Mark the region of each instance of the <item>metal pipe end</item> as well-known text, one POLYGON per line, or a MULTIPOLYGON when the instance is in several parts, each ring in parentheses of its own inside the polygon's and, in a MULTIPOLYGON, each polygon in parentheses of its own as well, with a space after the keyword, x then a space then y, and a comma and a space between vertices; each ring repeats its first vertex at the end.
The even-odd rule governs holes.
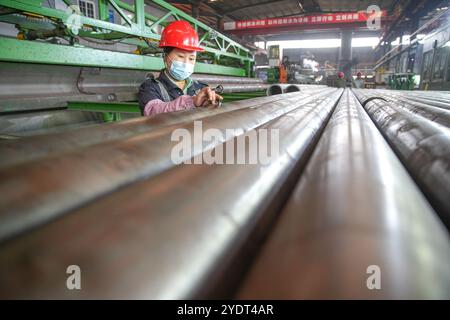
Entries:
POLYGON ((284 93, 298 92, 301 91, 300 87, 296 85, 292 84, 294 85, 290 85, 286 87, 284 93))
POLYGON ((281 86, 277 84, 273 85, 271 85, 267 90, 267 96, 269 96, 281 94, 283 93, 283 90, 281 86))

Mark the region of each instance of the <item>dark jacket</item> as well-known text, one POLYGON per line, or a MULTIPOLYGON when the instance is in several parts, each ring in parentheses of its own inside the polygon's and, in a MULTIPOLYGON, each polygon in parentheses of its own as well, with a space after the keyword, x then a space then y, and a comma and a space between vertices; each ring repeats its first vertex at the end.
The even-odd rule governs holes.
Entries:
POLYGON ((164 69, 160 73, 159 77, 155 80, 154 78, 150 77, 140 85, 138 96, 139 102, 139 106, 142 114, 143 114, 145 106, 148 102, 152 100, 157 99, 164 101, 164 99, 158 84, 156 80, 163 84, 167 90, 169 96, 172 101, 179 97, 185 94, 192 96, 194 96, 197 91, 208 85, 191 79, 187 79, 188 82, 190 82, 186 89, 186 93, 181 89, 172 81, 167 76, 164 69))

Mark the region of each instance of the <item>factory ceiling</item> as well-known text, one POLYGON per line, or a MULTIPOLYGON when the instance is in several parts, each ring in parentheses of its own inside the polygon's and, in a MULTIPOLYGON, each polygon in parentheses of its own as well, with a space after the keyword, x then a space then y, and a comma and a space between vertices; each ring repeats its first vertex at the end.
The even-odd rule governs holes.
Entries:
POLYGON ((169 2, 188 12, 192 10, 198 3, 200 19, 204 19, 209 22, 213 16, 223 16, 225 20, 235 20, 258 19, 276 17, 281 17, 305 14, 334 12, 345 11, 355 11, 366 10, 369 5, 376 4, 383 10, 390 10, 396 0, 293 0, 212 0, 206 1, 184 0, 174 0, 169 2))
MULTIPOLYGON (((448 2, 441 0, 168 0, 172 4, 203 22, 223 32, 223 23, 231 21, 296 16, 308 14, 366 11, 370 5, 378 5, 381 9, 386 11, 389 18, 379 35, 386 41, 394 39, 401 34, 418 30, 419 19, 448 2)), ((257 35, 255 39, 266 40, 267 36, 277 36, 268 32, 264 35, 257 35)), ((241 41, 246 39, 241 37, 241 41)))

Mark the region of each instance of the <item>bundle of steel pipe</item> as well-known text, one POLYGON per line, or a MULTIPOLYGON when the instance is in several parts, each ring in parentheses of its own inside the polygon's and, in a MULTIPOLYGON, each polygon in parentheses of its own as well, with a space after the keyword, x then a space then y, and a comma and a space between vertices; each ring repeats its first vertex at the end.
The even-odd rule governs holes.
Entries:
MULTIPOLYGON (((259 98, 236 101, 224 104, 222 108, 214 109, 208 109, 198 108, 194 110, 162 114, 151 117, 140 118, 127 120, 115 123, 111 123, 73 130, 57 134, 48 134, 35 137, 29 137, 14 141, 0 141, 0 167, 10 165, 14 165, 25 162, 59 152, 66 151, 99 143, 127 137, 157 129, 174 124, 196 120, 223 113, 244 108, 255 107, 264 103, 268 103, 278 101, 281 97, 262 97, 259 98)), ((305 97, 312 95, 319 94, 321 91, 306 91, 302 93, 305 97)), ((288 98, 289 94, 284 97, 288 98)))
POLYGON ((432 100, 442 101, 445 102, 449 102, 450 96, 450 92, 440 91, 412 91, 390 90, 385 90, 379 89, 378 91, 385 93, 389 93, 396 94, 408 97, 420 97, 432 100))
POLYGON ((363 90, 355 90, 355 94, 377 126, 387 139, 418 184, 426 195, 444 223, 450 228, 450 202, 448 201, 450 193, 450 172, 448 168, 450 161, 450 128, 437 123, 448 123, 448 114, 444 114, 444 121, 433 121, 412 112, 399 107, 394 103, 377 98, 369 99, 363 90))
POLYGON ((448 213, 450 146, 447 110, 385 94, 377 90, 346 90, 312 86, 306 89, 302 91, 235 102, 218 109, 188 111, 132 120, 54 135, 21 139, 0 144, 0 156, 6 151, 37 154, 16 165, 12 159, 0 172, 0 298, 146 298, 157 299, 200 298, 290 299, 305 298, 344 298, 371 299, 450 298, 450 238, 444 223, 450 221, 448 213), (67 267, 74 264, 81 267, 83 290, 66 290, 67 267))
POLYGON ((355 89, 354 92, 356 92, 360 98, 363 105, 364 105, 369 101, 374 99, 378 99, 391 102, 397 107, 401 108, 414 114, 416 114, 433 121, 434 122, 445 126, 450 127, 450 110, 448 110, 436 107, 423 103, 405 99, 397 95, 391 95, 380 90, 355 89))
MULTIPOLYGON (((303 103, 287 99, 293 107, 284 115, 253 127, 243 136, 243 140, 260 130, 279 130, 279 151, 268 164, 211 166, 206 164, 177 166, 157 176, 128 186, 74 211, 67 215, 23 236, 9 241, 0 251, 0 297, 16 298, 199 298, 227 295, 235 288, 256 244, 260 242, 283 203, 321 133, 342 92, 334 89, 326 97, 303 103), (65 274, 56 272, 61 266, 64 271, 69 261, 79 261, 83 269, 83 290, 71 291, 60 285, 60 280, 65 279, 65 274), (37 264, 45 266, 36 273, 37 264)), ((154 152, 158 152, 160 147, 153 145, 154 152)), ((215 146, 215 152, 225 144, 215 146)), ((248 147, 246 151, 248 157, 251 151, 248 147)), ((232 146, 238 143, 235 137, 232 146)), ((279 108, 285 103, 279 101, 279 108)))
MULTIPOLYGON (((129 70, 106 68, 83 67, 56 65, 34 64, 21 64, 5 62, 0 62, 0 113, 46 109, 65 108, 67 101, 88 101, 95 102, 136 101, 139 87, 146 79, 147 71, 129 70)), ((238 86, 247 86, 246 91, 256 91, 265 90, 262 80, 257 78, 222 76, 203 74, 194 74, 193 79, 211 85, 223 84, 228 92, 242 92, 238 86)), ((158 76, 159 72, 152 72, 153 75, 158 76)))
POLYGON ((173 136, 174 129, 184 130, 194 136, 195 131, 212 129, 221 130, 236 128, 232 133, 227 132, 223 140, 205 141, 194 138, 192 152, 182 155, 186 160, 214 147, 214 146, 261 125, 312 101, 318 103, 334 93, 337 89, 329 89, 327 94, 321 97, 299 93, 287 94, 273 102, 271 98, 257 99, 248 103, 246 107, 202 118, 201 129, 190 119, 184 123, 165 126, 158 129, 92 145, 61 153, 56 153, 47 157, 0 169, 0 238, 5 239, 44 222, 96 198, 135 181, 153 176, 175 165, 171 158, 174 146, 179 144, 173 136), (261 100, 258 106, 254 102, 261 100), (20 199, 27 199, 27 201, 17 201, 20 199))
POLYGON ((298 184, 259 255, 251 267, 235 297, 239 299, 448 299, 450 295, 450 243, 448 234, 440 221, 402 165, 351 92, 347 90, 327 126, 298 184), (375 280, 378 273, 381 283, 375 280))
POLYGON ((389 98, 395 98, 404 100, 417 102, 429 105, 431 106, 445 109, 450 110, 450 94, 437 94, 433 92, 422 91, 418 92, 410 91, 404 92, 406 91, 382 90, 376 90, 376 94, 389 98))

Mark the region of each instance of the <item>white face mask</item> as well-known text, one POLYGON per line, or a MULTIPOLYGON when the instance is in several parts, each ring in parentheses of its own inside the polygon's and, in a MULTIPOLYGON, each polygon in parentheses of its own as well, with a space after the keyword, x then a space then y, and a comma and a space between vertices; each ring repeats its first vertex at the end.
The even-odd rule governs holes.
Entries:
POLYGON ((194 64, 186 63, 168 58, 172 61, 171 62, 170 68, 168 68, 169 74, 175 79, 179 81, 185 80, 186 79, 191 76, 194 71, 194 64))

